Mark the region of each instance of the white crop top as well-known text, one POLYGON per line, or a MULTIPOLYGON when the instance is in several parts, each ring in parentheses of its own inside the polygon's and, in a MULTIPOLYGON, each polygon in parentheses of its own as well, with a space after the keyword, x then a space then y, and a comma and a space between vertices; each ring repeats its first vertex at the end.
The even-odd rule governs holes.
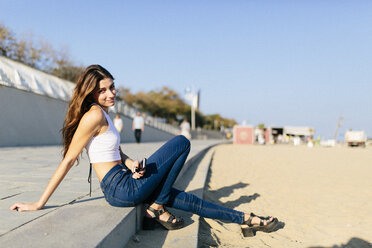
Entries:
POLYGON ((98 105, 101 108, 108 123, 108 129, 103 133, 99 135, 93 137, 86 146, 87 153, 90 161, 90 163, 109 162, 121 160, 119 148, 120 142, 120 136, 113 124, 111 119, 107 113, 98 105))

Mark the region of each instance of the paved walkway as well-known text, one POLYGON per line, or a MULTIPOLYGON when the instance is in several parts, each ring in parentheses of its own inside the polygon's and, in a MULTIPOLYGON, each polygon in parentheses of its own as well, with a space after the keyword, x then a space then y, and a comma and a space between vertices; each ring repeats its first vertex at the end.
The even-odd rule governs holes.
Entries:
MULTIPOLYGON (((0 171, 1 169, 0 181, 0 243, 12 235, 12 233, 20 230, 20 227, 30 226, 37 220, 46 219, 48 214, 59 208, 68 208, 70 203, 84 200, 89 192, 89 185, 87 181, 89 167, 86 154, 84 153, 79 165, 72 168, 64 180, 48 202, 44 209, 36 212, 19 213, 15 211, 10 211, 9 208, 13 203, 19 201, 30 202, 37 201, 41 195, 50 178, 61 159, 61 146, 47 146, 45 147, 22 147, 0 148, 0 171)), ((158 143, 128 144, 121 145, 124 152, 133 159, 140 159, 150 155, 165 142, 158 143)), ((217 140, 192 141, 192 148, 189 157, 189 159, 204 149, 210 146, 222 142, 217 140)), ((100 185, 96 176, 93 180, 93 190, 97 191, 100 185)), ((91 198, 83 201, 90 201, 95 200, 94 195, 91 198)), ((80 223, 81 227, 90 223, 80 223)), ((70 228, 78 228, 73 226, 70 228)))

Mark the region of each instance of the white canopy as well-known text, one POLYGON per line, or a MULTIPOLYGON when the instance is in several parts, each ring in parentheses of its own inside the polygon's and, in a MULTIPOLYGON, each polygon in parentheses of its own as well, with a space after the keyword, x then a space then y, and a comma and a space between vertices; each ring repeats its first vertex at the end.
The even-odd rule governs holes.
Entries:
POLYGON ((283 132, 284 134, 289 135, 307 136, 310 136, 314 134, 314 132, 313 128, 309 127, 290 126, 289 126, 285 126, 283 132))
POLYGON ((43 72, 18 62, 12 60, 2 56, 0 56, 0 85, 4 85, 24 90, 33 92, 37 94, 46 95, 50 97, 68 101, 72 94, 75 84, 69 81, 61 79, 57 77, 43 72))

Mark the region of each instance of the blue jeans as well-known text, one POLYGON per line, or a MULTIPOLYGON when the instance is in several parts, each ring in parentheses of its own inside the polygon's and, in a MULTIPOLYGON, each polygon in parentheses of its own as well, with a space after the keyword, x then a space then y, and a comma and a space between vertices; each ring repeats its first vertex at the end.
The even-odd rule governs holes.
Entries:
POLYGON ((119 164, 114 167, 106 174, 101 183, 101 188, 108 203, 113 206, 122 207, 134 206, 141 203, 155 203, 182 210, 194 213, 200 216, 210 218, 224 220, 241 224, 244 220, 244 213, 203 200, 192 194, 181 191, 172 187, 177 177, 185 162, 190 150, 190 141, 181 135, 173 138, 166 143, 147 159, 145 175, 139 179, 132 179, 132 173, 125 165, 119 164))

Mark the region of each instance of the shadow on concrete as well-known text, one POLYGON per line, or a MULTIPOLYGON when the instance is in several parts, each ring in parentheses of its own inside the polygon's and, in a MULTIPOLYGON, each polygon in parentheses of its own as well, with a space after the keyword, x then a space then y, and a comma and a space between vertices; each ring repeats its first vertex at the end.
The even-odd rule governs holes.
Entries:
POLYGON ((372 244, 367 241, 360 238, 354 237, 353 237, 345 244, 329 246, 312 246, 308 248, 372 248, 372 244))
POLYGON ((63 204, 59 205, 47 205, 43 207, 43 209, 47 209, 58 208, 66 205, 67 204, 63 204))
POLYGON ((66 205, 72 204, 76 204, 90 201, 102 199, 105 197, 103 196, 99 196, 101 197, 95 197, 82 200, 73 200, 72 202, 59 205, 47 205, 42 208, 44 209, 49 209, 62 207, 66 205))
POLYGON ((70 203, 71 204, 75 204, 85 202, 96 200, 103 199, 104 197, 105 196, 100 196, 101 197, 86 198, 88 199, 81 200, 77 200, 70 203))

